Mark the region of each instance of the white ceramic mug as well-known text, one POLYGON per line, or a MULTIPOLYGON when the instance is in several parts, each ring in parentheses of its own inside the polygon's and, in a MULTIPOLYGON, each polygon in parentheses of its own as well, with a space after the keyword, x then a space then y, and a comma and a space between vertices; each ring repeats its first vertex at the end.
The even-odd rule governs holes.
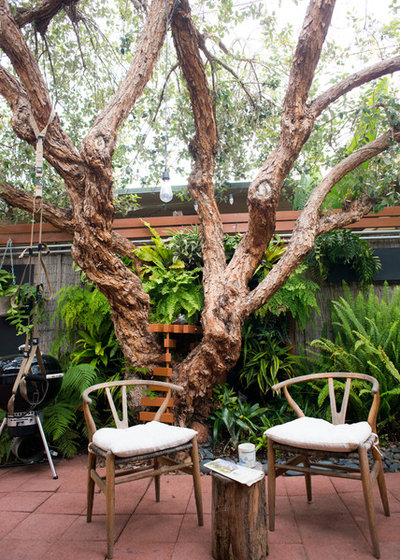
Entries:
POLYGON ((255 445, 251 443, 242 443, 238 445, 239 461, 240 465, 252 468, 255 466, 256 462, 255 449, 255 445))

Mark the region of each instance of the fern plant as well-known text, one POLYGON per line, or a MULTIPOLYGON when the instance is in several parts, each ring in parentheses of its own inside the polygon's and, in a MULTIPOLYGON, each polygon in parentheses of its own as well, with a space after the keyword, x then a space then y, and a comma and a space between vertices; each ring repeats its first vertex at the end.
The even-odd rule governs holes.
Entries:
POLYGON ((94 288, 93 284, 87 282, 82 286, 69 286, 61 289, 58 293, 59 297, 57 307, 52 317, 52 323, 59 322, 58 332, 52 347, 52 352, 59 355, 64 365, 86 363, 91 363, 94 367, 103 368, 110 372, 121 369, 124 364, 124 358, 114 332, 109 303, 103 294, 94 288))
POLYGON ((150 318, 153 322, 168 323, 172 323, 180 314, 184 314, 188 324, 198 322, 200 313, 203 307, 203 295, 202 286, 200 280, 200 269, 195 269, 191 271, 181 270, 166 270, 162 268, 157 268, 152 271, 151 276, 143 278, 143 288, 150 297, 151 306, 150 318))
MULTIPOLYGON (((346 285, 344 297, 331 303, 332 339, 322 338, 312 341, 311 346, 318 349, 319 353, 314 366, 314 370, 325 371, 352 371, 364 373, 374 376, 379 381, 381 398, 380 413, 380 428, 398 418, 400 408, 400 287, 396 285, 391 292, 387 283, 383 288, 382 296, 378 297, 375 293, 374 287, 370 286, 366 292, 359 292, 354 298, 346 285)), ((356 416, 358 410, 354 409, 356 416)))
POLYGON ((347 229, 342 230, 336 230, 320 236, 316 241, 313 252, 308 256, 305 262, 314 276, 323 280, 326 280, 332 268, 338 264, 342 264, 349 265, 357 274, 362 284, 371 283, 375 274, 381 267, 380 260, 374 253, 368 242, 362 239, 356 234, 347 229))
POLYGON ((152 234, 153 246, 147 246, 136 249, 135 254, 143 263, 140 271, 144 291, 149 294, 151 306, 150 316, 151 322, 172 323, 179 315, 184 314, 188 324, 198 322, 200 313, 203 307, 203 294, 201 280, 201 268, 186 270, 184 262, 176 257, 172 247, 166 244, 155 230, 145 222, 152 234))
POLYGON ((290 313, 294 320, 304 329, 315 312, 319 313, 319 309, 315 294, 319 291, 319 285, 305 276, 306 266, 300 266, 289 278, 286 282, 256 313, 259 318, 266 318, 268 313, 278 316, 290 313))

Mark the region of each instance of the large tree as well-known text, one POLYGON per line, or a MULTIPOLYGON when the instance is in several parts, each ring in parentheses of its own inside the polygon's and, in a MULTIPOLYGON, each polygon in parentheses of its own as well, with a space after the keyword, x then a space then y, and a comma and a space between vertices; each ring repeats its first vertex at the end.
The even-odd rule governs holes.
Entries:
MULTIPOLYGON (((389 121, 387 130, 336 162, 314 188, 296 224, 285 254, 258 286, 250 290, 249 283, 274 233, 277 207, 284 183, 304 150, 318 119, 336 102, 360 86, 400 70, 400 55, 379 61, 341 79, 321 93, 314 94, 313 84, 335 4, 335 0, 310 0, 291 63, 276 142, 252 181, 248 193, 249 224, 247 233, 241 240, 231 261, 227 265, 223 244, 223 229, 214 191, 214 177, 218 145, 214 95, 209 87, 207 63, 213 66, 218 63, 206 47, 206 37, 194 26, 188 0, 152 0, 128 70, 97 116, 78 146, 67 133, 57 115, 49 124, 44 145, 44 157, 62 179, 69 199, 69 208, 64 208, 43 199, 44 218, 60 229, 73 233, 72 257, 110 302, 115 331, 124 353, 133 366, 152 366, 160 361, 160 350, 149 328, 149 298, 142 288, 139 276, 122 262, 122 257, 132 257, 133 244, 112 231, 114 212, 113 189, 113 166, 118 132, 136 106, 150 79, 163 45, 166 33, 165 16, 167 4, 177 60, 188 90, 195 132, 189 147, 193 161, 192 170, 188 178, 188 189, 192 199, 198 203, 204 264, 203 277, 205 306, 202 315, 203 337, 201 342, 175 370, 176 381, 185 386, 184 396, 176 409, 179 422, 204 419, 207 414, 211 388, 224 378, 240 356, 242 323, 273 295, 312 250, 317 236, 353 223, 372 210, 377 201, 371 192, 358 192, 347 198, 338 212, 330 213, 321 210, 327 196, 335 185, 361 165, 385 151, 400 140, 400 131, 395 117, 389 121)), ((52 108, 49 90, 39 66, 37 54, 29 48, 24 29, 30 25, 45 37, 47 28, 63 9, 75 23, 79 0, 42 0, 31 6, 10 6, 7 0, 0 0, 0 45, 8 63, 0 66, 0 92, 12 110, 11 125, 18 138, 33 146, 37 144, 33 123, 41 130, 49 123, 52 108)), ((3 181, 1 185, 1 197, 9 204, 29 211, 32 207, 32 194, 3 181)), ((228 69, 247 94, 246 87, 232 69, 228 69)))

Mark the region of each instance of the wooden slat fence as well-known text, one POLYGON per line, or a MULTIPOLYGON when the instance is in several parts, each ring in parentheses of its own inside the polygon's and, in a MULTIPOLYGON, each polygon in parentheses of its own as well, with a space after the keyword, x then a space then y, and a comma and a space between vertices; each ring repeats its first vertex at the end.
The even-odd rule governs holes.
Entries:
MULTIPOLYGON (((376 214, 367 216, 349 227, 354 231, 371 230, 386 230, 400 228, 400 207, 389 207, 376 214)), ((145 219, 163 237, 169 237, 173 232, 187 228, 191 228, 199 224, 199 219, 197 215, 182 216, 149 217, 145 219)), ((124 237, 136 241, 148 241, 151 236, 148 229, 140 218, 117 218, 114 222, 113 229, 124 237)), ((31 224, 18 224, 16 225, 0 225, 0 246, 5 245, 10 236, 14 246, 29 245, 31 224)), ((248 231, 248 213, 222 214, 223 228, 224 232, 229 234, 244 233, 248 231)), ((277 212, 276 234, 290 234, 300 211, 282 211, 277 212)), ((42 239, 44 243, 68 243, 72 241, 72 234, 61 232, 51 225, 46 223, 43 227, 42 239)), ((35 235, 39 230, 39 224, 34 224, 35 235)))

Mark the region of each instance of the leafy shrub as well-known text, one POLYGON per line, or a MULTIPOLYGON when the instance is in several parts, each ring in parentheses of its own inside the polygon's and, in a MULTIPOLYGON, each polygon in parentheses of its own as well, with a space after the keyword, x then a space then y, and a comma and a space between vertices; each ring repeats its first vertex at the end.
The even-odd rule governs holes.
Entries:
MULTIPOLYGON (((359 292, 354 298, 346 285, 345 296, 331 303, 332 339, 322 338, 312 341, 311 345, 320 352, 313 366, 315 371, 344 371, 365 373, 374 376, 379 381, 381 401, 380 408, 380 428, 395 420, 400 410, 400 286, 395 286, 392 293, 386 283, 381 298, 375 295, 374 287, 370 286, 367 292, 359 292)), ((354 383, 355 389, 362 391, 363 383, 354 383)), ((361 406, 354 391, 352 397, 355 404, 361 406)), ((358 418, 357 406, 353 406, 353 414, 358 418)))
POLYGON ((236 448, 240 441, 246 440, 255 443, 257 450, 261 445, 261 440, 263 432, 270 426, 266 414, 266 409, 261 407, 256 403, 252 405, 246 401, 241 400, 234 391, 226 384, 220 384, 215 387, 213 391, 213 397, 216 407, 209 417, 212 426, 214 447, 219 436, 229 438, 227 444, 236 448))
POLYGON ((172 246, 167 245, 150 225, 146 223, 152 234, 153 246, 145 246, 135 250, 136 256, 142 261, 141 274, 143 289, 150 297, 151 307, 150 318, 152 322, 171 323, 180 315, 184 313, 187 323, 197 322, 203 306, 203 294, 201 280, 201 269, 197 268, 186 271, 184 262, 175 256, 172 246))
POLYGON ((284 379, 294 374, 294 367, 298 361, 296 356, 291 353, 291 347, 278 340, 276 334, 270 331, 260 331, 260 329, 254 328, 254 323, 250 322, 243 329, 243 363, 240 373, 240 379, 246 389, 255 383, 258 387, 259 391, 264 394, 275 384, 284 379))
POLYGON ((362 239, 356 234, 347 229, 342 230, 337 230, 324 234, 317 238, 313 252, 309 256, 305 261, 311 272, 318 278, 326 280, 332 267, 338 264, 347 264, 355 271, 363 284, 371 283, 375 274, 381 267, 379 259, 374 253, 368 242, 362 239))
POLYGON ((52 348, 53 353, 60 355, 61 361, 65 364, 74 364, 89 363, 94 367, 112 372, 121 369, 124 363, 123 355, 115 335, 113 324, 111 318, 110 306, 104 295, 95 288, 93 284, 85 282, 83 286, 70 286, 62 288, 58 293, 59 297, 57 308, 53 315, 51 322, 60 321, 58 333, 52 348))

